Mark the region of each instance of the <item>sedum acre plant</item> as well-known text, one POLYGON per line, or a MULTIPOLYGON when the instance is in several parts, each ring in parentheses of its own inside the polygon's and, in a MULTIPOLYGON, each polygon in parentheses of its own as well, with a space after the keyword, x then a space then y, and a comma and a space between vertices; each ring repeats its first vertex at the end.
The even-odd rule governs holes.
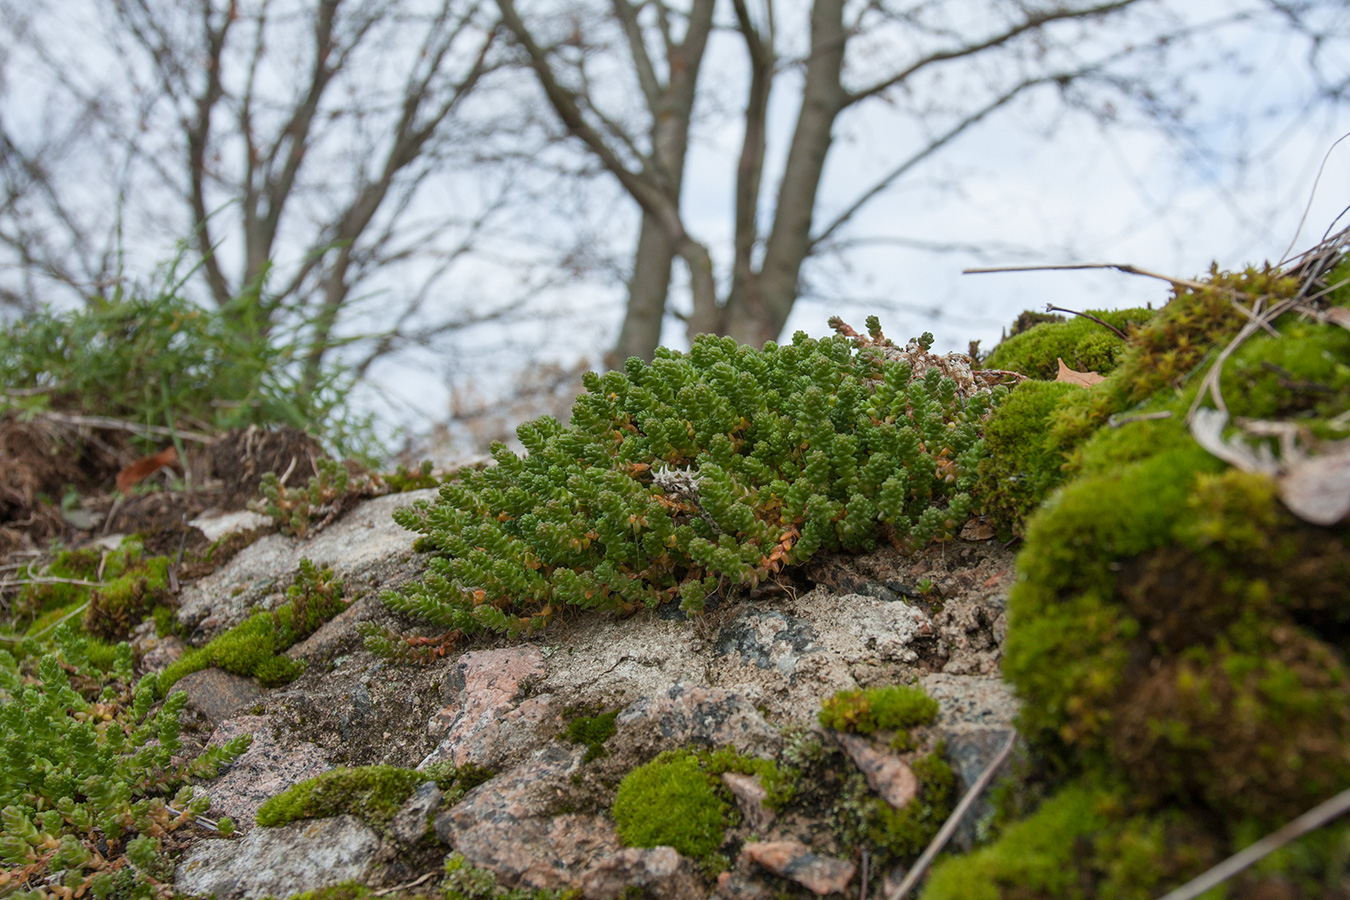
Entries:
MULTIPOLYGON (((177 692, 158 706, 153 675, 132 686, 133 651, 127 643, 118 644, 109 672, 91 663, 87 641, 63 624, 53 635, 53 651, 20 665, 8 651, 0 650, 0 894, 15 896, 159 897, 165 893, 173 871, 166 852, 177 829, 200 822, 211 801, 188 784, 190 778, 213 777, 220 765, 232 762, 248 748, 248 736, 184 761, 178 719, 187 695, 177 692)), ((231 827, 222 819, 221 831, 231 827)))
POLYGON ((964 371, 964 384, 951 377, 953 358, 932 356, 930 334, 901 348, 888 341, 873 316, 865 337, 838 323, 839 335, 818 341, 800 333, 787 345, 753 349, 726 338, 701 336, 687 355, 662 349, 650 365, 630 358, 623 372, 589 373, 567 426, 547 416, 521 426, 517 432, 528 453, 522 457, 497 444, 492 451, 497 464, 442 487, 439 501, 394 512, 399 523, 424 535, 417 546, 437 553, 421 583, 382 597, 389 606, 455 629, 513 634, 541 628, 563 607, 598 608, 624 613, 676 600, 689 614, 701 611, 707 598, 730 585, 754 585, 789 565, 803 562, 822 549, 867 549, 880 539, 911 548, 952 536, 973 511, 970 490, 983 449, 980 424, 995 394, 964 371))

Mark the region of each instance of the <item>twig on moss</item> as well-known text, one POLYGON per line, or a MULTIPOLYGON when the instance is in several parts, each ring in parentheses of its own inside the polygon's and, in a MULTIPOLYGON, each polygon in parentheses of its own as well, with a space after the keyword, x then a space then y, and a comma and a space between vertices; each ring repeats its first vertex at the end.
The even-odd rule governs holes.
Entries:
POLYGON ((1174 286, 1186 287, 1196 290, 1203 290, 1209 287, 1197 282, 1156 273, 1126 264, 1089 263, 1085 264, 1042 265, 974 268, 963 269, 962 274, 978 274, 1011 272, 1059 270, 1113 269, 1125 273, 1158 279, 1168 282, 1174 286))
POLYGON ((1307 833, 1321 827, 1350 810, 1350 789, 1347 789, 1295 819, 1196 878, 1163 896, 1160 900, 1191 900, 1239 873, 1271 853, 1307 833))
POLYGON ((1124 332, 1100 318, 1089 313, 1081 312, 1055 306, 1051 304, 1047 304, 1046 311, 1052 311, 1063 312, 1088 319, 1109 329, 1123 340, 1128 340, 1128 336, 1124 332))
POLYGON ((1160 411, 1156 412, 1128 415, 1113 414, 1108 419, 1108 425, 1112 428, 1118 428, 1133 422, 1159 420, 1171 418, 1173 414, 1171 411, 1160 411))
POLYGON ((885 900, 902 900, 924 875, 936 856, 945 846, 975 802, 982 794, 1011 753, 1017 738, 1017 733, 1014 729, 1010 734, 1002 749, 965 794, 956 808, 899 885, 886 896, 885 900))

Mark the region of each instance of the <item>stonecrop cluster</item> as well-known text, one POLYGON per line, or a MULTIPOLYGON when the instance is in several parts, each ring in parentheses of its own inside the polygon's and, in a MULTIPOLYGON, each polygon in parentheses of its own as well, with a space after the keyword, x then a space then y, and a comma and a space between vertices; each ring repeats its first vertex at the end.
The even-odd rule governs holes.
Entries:
POLYGON ((753 585, 825 548, 867 549, 881 539, 912 548, 953 535, 972 513, 971 487, 983 449, 980 423, 996 396, 990 390, 963 392, 929 353, 931 334, 900 348, 886 340, 873 316, 866 338, 841 325, 839 335, 816 341, 799 332, 790 344, 755 350, 727 338, 700 336, 687 355, 662 349, 650 365, 630 358, 623 372, 588 374, 567 426, 545 416, 517 429, 526 455, 495 445, 495 464, 442 487, 439 501, 397 511, 396 520, 424 536, 417 546, 437 553, 422 581, 383 598, 391 607, 467 632, 490 630, 512 634, 540 628, 565 605, 625 612, 678 600, 685 612, 700 612, 709 596, 729 585, 753 585))
MULTIPOLYGON (((247 735, 186 760, 178 720, 188 695, 176 692, 161 703, 150 674, 133 685, 133 651, 127 643, 117 644, 111 666, 105 669, 89 657, 90 641, 64 624, 55 629, 48 653, 18 661, 8 650, 0 650, 0 894, 18 897, 145 897, 166 895, 174 867, 167 853, 177 830, 202 823, 211 800, 190 784, 194 779, 214 777, 219 766, 233 762, 249 747, 247 735)), ((222 819, 218 828, 228 831, 229 823, 222 819)))

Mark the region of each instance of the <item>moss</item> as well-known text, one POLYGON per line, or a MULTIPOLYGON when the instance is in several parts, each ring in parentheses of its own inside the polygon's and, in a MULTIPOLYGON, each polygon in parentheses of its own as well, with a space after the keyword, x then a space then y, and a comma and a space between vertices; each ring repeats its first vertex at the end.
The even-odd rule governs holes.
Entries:
POLYGON ((172 601, 168 576, 169 560, 162 556, 156 556, 134 565, 117 577, 105 579, 100 587, 92 589, 84 619, 85 630, 100 638, 116 640, 128 638, 132 631, 155 607, 172 601))
POLYGON ((474 867, 460 854, 452 853, 446 858, 445 865, 446 876, 444 884, 446 900, 580 900, 581 893, 576 890, 507 888, 500 886, 491 871, 474 867))
POLYGON ((604 742, 617 733, 615 722, 618 714, 618 709, 594 716, 574 719, 568 726, 566 736, 571 743, 584 745, 588 748, 584 758, 587 763, 605 755, 604 742))
POLYGON ((793 800, 796 794, 800 771, 790 766, 781 767, 771 760, 743 755, 730 747, 722 747, 700 753, 700 761, 705 771, 714 777, 730 772, 757 777, 766 794, 764 805, 769 809, 782 810, 793 800))
MULTIPOLYGON (((983 362, 984 368, 1017 371, 1032 378, 1052 381, 1057 377, 1059 358, 1073 370, 1105 374, 1115 368, 1123 356, 1126 343, 1109 329, 1085 317, 1074 317, 1066 321, 1045 321, 1002 341, 983 362)), ((1092 315, 1127 333, 1151 319, 1155 313, 1147 309, 1127 309, 1115 311, 1092 311, 1092 315)))
POLYGON ((697 754, 687 749, 664 752, 648 763, 629 772, 619 784, 612 810, 620 839, 626 846, 641 847, 671 846, 684 855, 705 863, 715 855, 723 842, 724 830, 732 821, 733 811, 719 793, 717 780, 703 769, 697 754))
POLYGON ((295 894, 290 896, 287 900, 363 900, 373 894, 372 889, 356 881, 345 881, 336 885, 295 894))
POLYGON ((1022 523, 1065 478, 1063 469, 1067 459, 1067 448, 1049 428, 1051 417, 1069 394, 1085 393, 1080 386, 1056 382, 1028 381, 1011 391, 995 411, 986 425, 984 435, 988 456, 980 462, 978 491, 985 514, 991 517, 996 528, 1006 535, 1022 533, 1022 523))
POLYGON ((272 686, 288 683, 303 671, 303 664, 283 655, 285 650, 311 633, 345 607, 342 597, 342 583, 334 579, 331 569, 318 570, 309 559, 302 559, 295 581, 287 591, 288 601, 275 611, 255 613, 239 625, 214 639, 203 647, 188 651, 158 676, 159 691, 165 694, 182 677, 212 666, 246 677, 257 677, 262 684, 272 686))
MULTIPOLYGON (((1298 520, 1280 503, 1277 483, 1270 476, 1233 470, 1197 445, 1185 424, 1202 374, 1246 319, 1234 307, 1289 296, 1298 286, 1270 269, 1214 275, 1212 287, 1184 290, 1148 325, 1138 330, 1116 373, 1094 390, 1069 393, 1044 416, 1051 439, 1068 448, 1063 471, 1072 478, 1029 516, 1010 603, 1004 673, 1024 702, 1020 729, 1060 778, 1076 773, 1112 773, 1117 786, 1070 788, 1023 825, 1010 825, 995 844, 964 862, 952 862, 950 880, 935 872, 929 894, 1008 897, 1145 896, 1163 891, 1350 785, 1350 676, 1344 661, 1350 645, 1350 611, 1343 600, 1350 577, 1350 523, 1318 528, 1298 520), (1118 428, 1101 427, 1113 413, 1125 422, 1118 428), (1086 794, 1101 808, 1082 809, 1086 794)), ((1290 315, 1274 323, 1278 335, 1256 333, 1228 357, 1219 383, 1232 422, 1253 419, 1288 423, 1315 454, 1315 438, 1345 438, 1337 418, 1350 404, 1350 332, 1290 315)), ((1346 872, 1346 847, 1310 846, 1232 886, 1236 894, 1324 895, 1346 872)), ((1228 435, 1282 454, 1273 440, 1253 437, 1233 426, 1228 435)))
POLYGON ((1009 827, 998 842, 966 856, 949 858, 935 866, 921 895, 922 900, 999 900, 1006 897, 1031 898, 1146 898, 1155 896, 1205 870, 1220 859, 1212 842, 1197 841, 1197 826, 1178 814, 1152 816, 1130 815, 1121 790, 1082 783, 1069 786, 1042 805, 1034 815, 1009 827))
POLYGON ((256 824, 266 827, 280 826, 299 820, 349 814, 376 825, 386 825, 419 785, 429 780, 425 773, 386 765, 335 769, 304 781, 265 802, 258 810, 256 824))
POLYGON ((824 727, 866 735, 879 730, 897 731, 932 723, 938 716, 938 704, 918 687, 895 685, 889 686, 841 691, 823 701, 817 718, 824 727))
POLYGON ((493 770, 471 763, 457 766, 447 761, 429 765, 422 772, 428 779, 436 782, 444 797, 444 804, 449 805, 459 801, 468 791, 492 778, 496 774, 493 770))
POLYGON ((880 798, 872 797, 865 813, 866 836, 875 856, 881 861, 908 860, 919 855, 951 814, 955 799, 955 774, 943 757, 943 750, 940 744, 934 751, 918 758, 910 766, 918 781, 919 789, 916 798, 900 810, 880 798))

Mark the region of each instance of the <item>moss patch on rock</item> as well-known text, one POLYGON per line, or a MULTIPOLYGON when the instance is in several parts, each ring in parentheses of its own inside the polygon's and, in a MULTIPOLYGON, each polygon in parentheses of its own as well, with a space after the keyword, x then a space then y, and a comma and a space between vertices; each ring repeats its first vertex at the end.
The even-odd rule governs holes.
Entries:
POLYGON ((430 779, 425 773, 387 765, 335 769, 299 783, 267 801, 259 808, 256 820, 259 826, 276 827, 300 820, 349 814, 374 825, 386 825, 417 787, 430 779))
MULTIPOLYGON (((1150 896, 1172 887, 1350 785, 1350 671, 1350 617, 1344 602, 1350 578, 1350 522, 1322 528, 1299 520, 1283 505, 1273 476, 1234 469, 1199 446, 1186 423, 1208 369, 1249 319, 1239 310, 1265 308, 1299 293, 1299 281, 1267 268, 1212 274, 1206 287, 1184 289, 1148 323, 1136 329, 1112 376, 1092 389, 1018 388, 1003 409, 1020 403, 1032 420, 1023 430, 991 421, 987 437, 993 458, 984 468, 1007 521, 1034 510, 1020 527, 1026 538, 1011 596, 1004 672, 1024 703, 1019 729, 1066 786, 1029 821, 1011 826, 993 846, 936 871, 925 896, 1000 897, 1150 896), (1026 471, 1021 483, 999 483, 1026 471)), ((1230 421, 1274 420, 1316 456, 1346 437, 1345 411, 1350 408, 1350 330, 1289 313, 1224 356, 1219 384, 1230 421)), ((1329 885, 1344 865, 1328 846, 1313 840, 1273 877, 1329 885)), ((1273 439, 1230 428, 1225 437, 1266 445, 1273 459, 1288 451, 1273 439)))

